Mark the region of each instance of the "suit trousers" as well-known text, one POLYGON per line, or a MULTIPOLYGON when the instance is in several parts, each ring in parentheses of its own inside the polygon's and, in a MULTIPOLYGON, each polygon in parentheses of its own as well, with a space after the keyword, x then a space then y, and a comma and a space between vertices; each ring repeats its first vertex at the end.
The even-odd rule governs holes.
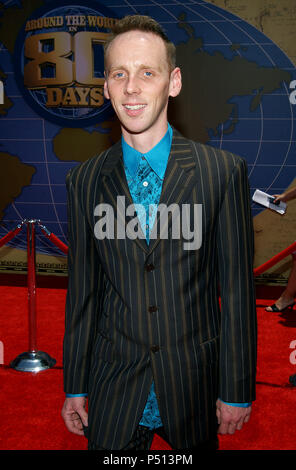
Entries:
MULTIPOLYGON (((149 451, 153 440, 154 434, 156 434, 161 437, 174 449, 170 443, 164 431, 164 428, 162 427, 152 430, 147 427, 139 425, 136 429, 134 434, 132 438, 128 444, 121 450, 123 451, 127 450, 132 451, 149 451)), ((181 449, 187 451, 195 450, 204 451, 214 451, 218 450, 218 439, 217 437, 209 441, 201 442, 198 445, 191 448, 181 449)), ((97 446, 92 442, 88 441, 88 450, 109 450, 97 446)))

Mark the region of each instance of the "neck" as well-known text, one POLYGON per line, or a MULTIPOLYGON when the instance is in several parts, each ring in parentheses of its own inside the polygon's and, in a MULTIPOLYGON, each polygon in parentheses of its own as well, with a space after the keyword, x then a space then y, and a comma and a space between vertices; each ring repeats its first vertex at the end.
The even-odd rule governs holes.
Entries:
POLYGON ((122 132, 125 142, 139 152, 144 154, 150 151, 164 136, 168 129, 168 125, 165 121, 164 125, 160 126, 156 129, 150 129, 141 133, 137 134, 130 133, 128 130, 122 127, 122 132))

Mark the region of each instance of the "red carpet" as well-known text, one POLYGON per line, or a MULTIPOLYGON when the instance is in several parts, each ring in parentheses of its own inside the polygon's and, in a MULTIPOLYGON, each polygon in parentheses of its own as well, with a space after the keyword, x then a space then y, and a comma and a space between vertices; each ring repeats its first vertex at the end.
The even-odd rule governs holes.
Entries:
MULTIPOLYGON (((37 341, 38 349, 49 353, 57 362, 54 368, 35 374, 14 371, 8 364, 19 354, 28 350, 27 297, 27 289, 23 287, 0 286, 0 340, 4 346, 4 364, 0 366, 1 401, 0 406, 1 425, 0 436, 0 450, 22 450, 26 449, 41 450, 82 450, 86 448, 86 442, 84 438, 69 433, 64 426, 60 413, 64 398, 62 378, 62 346, 64 319, 65 289, 37 288, 37 322, 38 326, 37 341)), ((296 339, 296 311, 279 314, 266 313, 263 307, 273 302, 267 299, 263 300, 261 292, 257 299, 258 325, 258 356, 257 399, 253 406, 253 413, 250 421, 243 429, 232 436, 219 436, 221 450, 281 450, 296 449, 295 425, 296 407, 296 389, 289 384, 289 375, 296 373, 296 366, 290 363, 290 343, 296 339)), ((170 448, 160 439, 154 439, 152 449, 157 450, 170 448)), ((278 295, 278 291, 274 291, 274 300, 278 295)))

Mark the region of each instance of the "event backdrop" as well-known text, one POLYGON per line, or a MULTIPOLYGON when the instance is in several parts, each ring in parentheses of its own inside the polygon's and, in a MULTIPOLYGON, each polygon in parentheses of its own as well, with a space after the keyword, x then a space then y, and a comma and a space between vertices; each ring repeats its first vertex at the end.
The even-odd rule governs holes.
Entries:
MULTIPOLYGON (((139 0, 60 1, 50 0, 10 0, 0 3, 0 79, 4 87, 3 98, 0 85, 0 239, 23 219, 38 219, 67 245, 67 220, 65 178, 69 169, 99 153, 118 140, 120 133, 119 126, 109 102, 103 98, 103 55, 102 46, 115 20, 128 14, 147 14, 158 20, 177 47, 177 62, 183 73, 183 89, 179 97, 170 102, 169 121, 187 137, 233 152, 245 158, 248 164, 251 198, 256 188, 271 194, 279 194, 295 183, 296 135, 295 116, 296 90, 295 49, 289 49, 289 57, 281 42, 287 31, 286 24, 287 16, 293 24, 291 42, 295 45, 296 11, 293 0, 281 2, 256 2, 258 14, 249 19, 253 24, 244 20, 254 9, 254 1, 249 1, 139 0), (275 20, 277 39, 271 32, 264 34, 264 20, 275 20)), ((296 224, 296 203, 290 202, 286 216, 280 216, 252 202, 256 246, 255 267, 283 249, 294 241, 296 224)), ((67 271, 65 256, 37 229, 37 272, 65 275, 67 271)), ((26 233, 24 229, 9 245, 0 249, 0 270, 8 272, 23 272, 26 265, 26 233)), ((290 262, 286 260, 260 277, 262 281, 285 282, 290 262)))

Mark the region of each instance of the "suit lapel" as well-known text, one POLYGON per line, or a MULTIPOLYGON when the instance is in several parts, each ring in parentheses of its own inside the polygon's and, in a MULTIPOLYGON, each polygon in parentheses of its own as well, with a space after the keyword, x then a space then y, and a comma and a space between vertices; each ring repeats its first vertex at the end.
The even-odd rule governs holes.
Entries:
MULTIPOLYGON (((168 162, 160 198, 159 205, 164 204, 168 206, 172 204, 178 204, 179 208, 192 189, 195 179, 195 163, 190 142, 174 130, 171 150, 168 162)), ((120 219, 120 223, 125 227, 125 232, 128 238, 132 240, 132 233, 128 225, 131 220, 135 218, 135 214, 131 216, 126 215, 126 211, 122 210, 118 211, 117 202, 117 196, 125 196, 125 209, 133 203, 126 178, 124 169, 121 143, 120 141, 113 146, 105 162, 101 172, 102 176, 102 189, 104 202, 111 204, 114 210, 115 220, 120 219)), ((137 220, 140 233, 134 241, 149 255, 155 248, 165 232, 166 234, 172 218, 172 212, 169 210, 167 218, 161 219, 161 211, 157 211, 157 215, 155 221, 149 245, 147 245, 144 233, 142 232, 139 220, 137 220)))
POLYGON ((140 247, 143 251, 148 252, 148 247, 145 236, 141 228, 140 222, 135 211, 133 215, 127 215, 126 210, 128 206, 133 205, 133 201, 131 196, 126 178, 123 160, 121 142, 119 141, 112 149, 104 165, 101 173, 103 177, 102 180, 102 189, 104 192, 104 202, 112 205, 114 212, 114 219, 120 223, 129 239, 134 240, 140 247), (139 234, 137 238, 133 238, 133 232, 128 224, 132 222, 134 219, 139 230, 139 234))
POLYGON ((161 220, 161 204, 168 206, 172 204, 177 204, 179 209, 181 209, 181 204, 185 201, 187 196, 192 190, 193 185, 196 181, 195 176, 195 167, 196 165, 193 156, 192 148, 190 142, 182 136, 174 129, 172 144, 159 203, 159 207, 153 229, 149 247, 149 254, 153 251, 159 242, 166 234, 172 220, 173 212, 169 210, 168 216, 161 220))

